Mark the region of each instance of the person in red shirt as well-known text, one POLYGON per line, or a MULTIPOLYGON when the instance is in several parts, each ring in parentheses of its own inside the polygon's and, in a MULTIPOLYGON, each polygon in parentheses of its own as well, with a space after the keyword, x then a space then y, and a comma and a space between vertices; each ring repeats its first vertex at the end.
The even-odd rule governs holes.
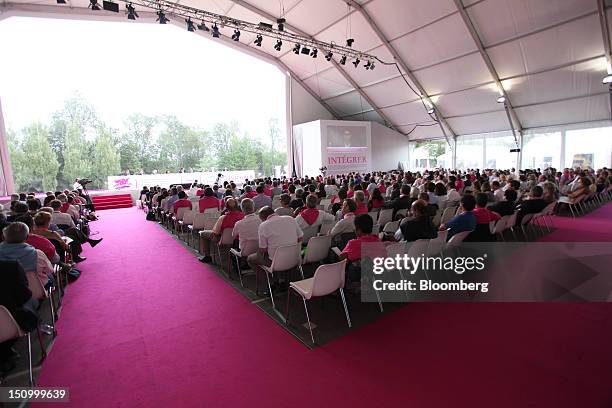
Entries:
POLYGON ((236 223, 244 218, 244 213, 239 209, 237 201, 233 198, 228 198, 225 204, 227 212, 219 218, 211 230, 207 230, 200 232, 200 249, 204 256, 198 260, 207 264, 212 262, 211 249, 213 243, 218 243, 224 230, 228 228, 232 230, 236 223))
POLYGON ((498 213, 491 211, 487 208, 488 200, 488 195, 485 193, 478 193, 476 196, 476 208, 472 211, 475 216, 477 225, 484 224, 488 224, 492 221, 497 221, 502 217, 498 213))
POLYGON ((361 267, 360 262, 363 256, 372 259, 379 257, 386 257, 387 253, 383 243, 380 240, 378 236, 372 234, 374 220, 367 214, 354 216, 355 233, 357 237, 349 241, 339 256, 340 260, 346 259, 350 262, 347 266, 345 287, 350 288, 351 284, 358 282, 361 278, 361 267))
POLYGON ((379 189, 374 189, 372 195, 372 196, 369 201, 369 209, 370 211, 375 210, 381 208, 384 204, 384 199, 379 189))
POLYGON ((179 208, 180 208, 184 207, 189 209, 190 211, 192 208, 192 204, 190 200, 188 199, 186 194, 183 190, 178 193, 178 199, 173 205, 173 211, 176 216, 177 213, 179 208))
POLYGON ((386 194, 387 186, 386 188, 385 183, 383 179, 381 179, 377 188, 380 192, 382 195, 386 194))
POLYGON ((368 207, 365 202, 365 196, 363 192, 364 191, 355 191, 354 199, 357 205, 357 208, 355 212, 355 215, 366 214, 368 213, 368 207))
POLYGON ((204 194, 199 201, 199 212, 202 213, 209 208, 214 208, 218 210, 220 209, 220 201, 214 196, 214 192, 212 188, 208 187, 204 190, 204 194))

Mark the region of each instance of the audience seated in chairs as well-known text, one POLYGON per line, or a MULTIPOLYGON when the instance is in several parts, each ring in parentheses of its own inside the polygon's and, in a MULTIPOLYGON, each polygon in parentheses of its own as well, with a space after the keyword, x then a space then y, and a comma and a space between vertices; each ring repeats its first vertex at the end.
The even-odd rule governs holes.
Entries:
MULTIPOLYGON (((495 204, 489 206, 488 209, 499 214, 501 216, 505 216, 512 215, 515 210, 515 202, 517 198, 517 191, 513 189, 509 189, 503 192, 503 198, 495 204)), ((497 191, 502 191, 501 189, 497 191)))
MULTIPOLYGON (((6 307, 22 330, 29 333, 37 328, 39 320, 37 311, 38 305, 37 299, 32 298, 32 294, 29 288, 24 269, 18 261, 14 260, 0 260, 0 296, 0 305, 6 307)), ((18 354, 12 347, 16 340, 11 340, 0 343, 0 374, 4 374, 14 369, 18 354)))
POLYGON ((186 208, 190 210, 192 209, 192 204, 187 195, 184 191, 180 191, 177 195, 178 196, 178 200, 176 200, 172 206, 173 213, 176 215, 178 211, 179 208, 186 208))
POLYGON ((400 241, 402 240, 410 242, 420 239, 433 239, 437 237, 437 231, 428 212, 428 208, 427 203, 423 200, 419 199, 414 202, 411 207, 412 216, 406 218, 400 223, 400 227, 395 234, 395 240, 400 241))
POLYGON ((265 194, 264 186, 265 185, 261 184, 256 187, 256 191, 257 195, 256 196, 252 198, 255 207, 255 211, 257 211, 265 206, 272 206, 272 201, 271 197, 265 194))
POLYGON ((542 197, 543 195, 543 191, 542 187, 538 186, 532 187, 529 195, 527 199, 520 201, 517 207, 518 212, 516 225, 520 227, 523 217, 528 214, 533 214, 541 212, 548 204, 542 197))
POLYGON ((495 241, 495 236, 491 233, 490 222, 497 221, 502 217, 499 214, 487 208, 487 204, 489 201, 489 197, 487 193, 481 192, 476 194, 476 208, 472 211, 476 219, 476 225, 472 233, 468 235, 464 241, 469 242, 488 242, 495 241))
POLYGON ((316 227, 320 226, 324 223, 330 223, 334 221, 334 217, 330 214, 317 208, 318 197, 312 194, 307 196, 306 201, 306 208, 296 217, 296 221, 299 226, 303 230, 309 227, 316 227))
POLYGON ((280 195, 280 202, 281 206, 275 210, 275 214, 282 216, 294 216, 294 210, 290 207, 291 199, 291 195, 285 193, 280 195))
POLYGON ((226 212, 217 220, 212 230, 200 231, 200 239, 201 249, 204 256, 200 260, 201 262, 208 263, 212 262, 211 251, 211 247, 213 243, 218 243, 223 231, 228 228, 233 229, 236 223, 244 218, 244 214, 239 210, 237 201, 233 198, 229 198, 226 202, 226 212))
POLYGON ((22 222, 14 222, 3 228, 3 236, 4 240, 0 245, 0 260, 7 261, 18 261, 26 272, 35 272, 43 285, 47 285, 53 274, 53 266, 47 257, 44 252, 26 243, 29 233, 29 229, 27 225, 22 222))

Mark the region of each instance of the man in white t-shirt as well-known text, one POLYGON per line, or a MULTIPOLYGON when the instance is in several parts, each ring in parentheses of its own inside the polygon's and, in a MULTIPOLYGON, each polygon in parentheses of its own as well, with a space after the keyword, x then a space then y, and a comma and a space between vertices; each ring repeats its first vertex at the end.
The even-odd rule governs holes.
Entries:
MULTIPOLYGON (((259 237, 258 232, 258 228, 262 221, 254 211, 254 204, 251 199, 245 198, 240 205, 245 217, 241 220, 236 222, 233 229, 233 235, 234 239, 239 238, 239 247, 242 252, 245 248, 246 241, 258 241, 259 237)), ((245 256, 249 254, 244 254, 245 256)))

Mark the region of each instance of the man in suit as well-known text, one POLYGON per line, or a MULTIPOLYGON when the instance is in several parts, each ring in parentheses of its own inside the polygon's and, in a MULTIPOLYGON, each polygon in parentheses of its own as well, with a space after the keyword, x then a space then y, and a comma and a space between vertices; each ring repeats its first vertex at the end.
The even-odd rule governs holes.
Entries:
MULTIPOLYGON (((32 331, 37 327, 38 321, 38 316, 36 312, 38 304, 37 300, 32 298, 32 294, 29 288, 26 276, 24 270, 17 261, 0 261, 0 296, 0 305, 6 307, 14 318, 23 331, 32 331)), ((16 354, 11 347, 16 340, 10 340, 0 343, 0 371, 5 372, 12 370, 15 365, 15 360, 16 354)))
POLYGON ((516 190, 509 189, 504 192, 504 200, 500 201, 493 205, 487 207, 488 209, 501 215, 502 216, 512 215, 515 210, 515 202, 517 198, 517 194, 516 190))
POLYGON ((547 206, 547 202, 543 198, 543 191, 542 187, 538 186, 533 186, 530 192, 528 199, 522 201, 518 204, 517 208, 518 212, 517 217, 517 221, 516 226, 521 225, 522 220, 525 215, 539 213, 547 206))
POLYGON ((400 191, 400 195, 387 204, 384 205, 383 208, 393 208, 393 212, 392 219, 395 219, 396 214, 398 210, 403 209, 407 209, 411 208, 412 203, 412 199, 410 198, 411 186, 407 184, 402 184, 400 191))

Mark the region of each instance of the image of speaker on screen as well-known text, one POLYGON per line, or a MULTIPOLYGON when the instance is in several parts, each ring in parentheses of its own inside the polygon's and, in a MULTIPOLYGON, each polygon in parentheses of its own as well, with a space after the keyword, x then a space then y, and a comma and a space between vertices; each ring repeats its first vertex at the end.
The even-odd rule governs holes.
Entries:
POLYGON ((367 142, 366 129, 362 127, 336 126, 327 126, 327 147, 336 148, 367 147, 367 142))

